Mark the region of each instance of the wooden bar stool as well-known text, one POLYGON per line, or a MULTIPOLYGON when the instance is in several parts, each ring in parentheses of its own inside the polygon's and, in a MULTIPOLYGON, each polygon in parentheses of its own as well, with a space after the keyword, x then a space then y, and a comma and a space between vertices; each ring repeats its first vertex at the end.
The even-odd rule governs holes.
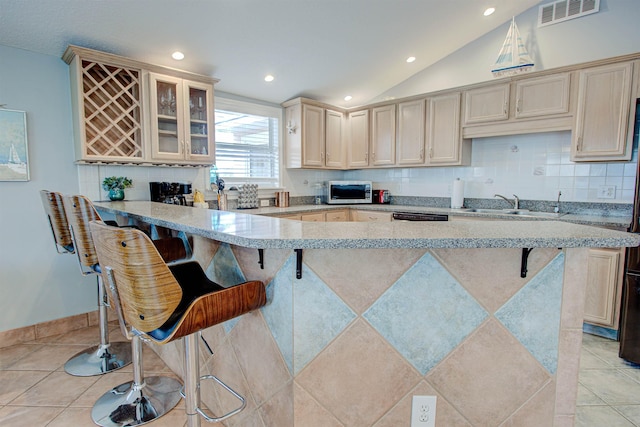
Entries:
MULTIPOLYGON (((140 338, 159 344, 165 344, 184 336, 185 354, 185 380, 184 393, 189 427, 200 426, 200 416, 211 422, 221 421, 241 411, 245 406, 244 399, 215 376, 204 376, 203 379, 213 379, 240 401, 240 407, 220 417, 207 416, 200 406, 200 379, 198 357, 198 342, 201 330, 262 307, 266 302, 266 292, 263 282, 251 281, 225 288, 209 280, 198 263, 194 261, 170 265, 166 264, 149 238, 139 230, 113 227, 100 222, 91 222, 91 229, 100 263, 103 267, 103 275, 108 284, 124 332, 130 335, 138 348, 140 338)), ((132 383, 124 384, 103 395, 94 406, 92 413, 93 420, 100 425, 137 425, 133 424, 119 424, 104 422, 121 413, 140 413, 141 402, 147 403, 150 399, 144 395, 144 388, 135 383, 144 383, 141 377, 132 383), (105 412, 102 407, 113 407, 113 401, 122 402, 116 411, 105 412), (123 391, 127 386, 136 399, 125 397, 123 391)))
POLYGON ((43 206, 49 222, 53 237, 56 250, 59 253, 75 253, 73 242, 70 232, 64 208, 62 193, 41 190, 40 193, 43 206))
POLYGON ((77 376, 90 376, 104 374, 121 368, 131 363, 131 350, 128 342, 109 342, 109 335, 107 309, 109 303, 106 291, 100 273, 100 268, 91 237, 89 226, 89 221, 101 219, 91 202, 83 196, 62 196, 69 231, 80 266, 80 270, 83 275, 97 275, 100 344, 82 351, 67 361, 64 368, 67 373, 77 376))

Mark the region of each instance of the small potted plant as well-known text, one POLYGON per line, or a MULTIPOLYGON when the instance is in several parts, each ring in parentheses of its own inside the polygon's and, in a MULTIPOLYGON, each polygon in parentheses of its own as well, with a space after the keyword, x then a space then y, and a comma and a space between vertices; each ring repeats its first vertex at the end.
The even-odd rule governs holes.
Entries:
POLYGON ((103 189, 108 192, 109 199, 113 201, 118 201, 123 200, 125 196, 124 189, 128 188, 132 186, 132 180, 126 177, 117 177, 113 176, 111 177, 107 177, 103 180, 102 185, 103 189))

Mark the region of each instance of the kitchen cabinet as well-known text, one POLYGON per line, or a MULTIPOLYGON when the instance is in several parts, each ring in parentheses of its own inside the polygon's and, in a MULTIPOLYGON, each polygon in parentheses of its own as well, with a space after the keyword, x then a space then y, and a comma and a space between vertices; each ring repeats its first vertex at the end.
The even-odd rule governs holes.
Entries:
POLYGON ((373 108, 371 111, 371 158, 370 165, 375 166, 393 166, 395 162, 396 123, 396 105, 392 104, 373 108))
POLYGON ((350 220, 350 212, 347 208, 343 210, 332 210, 325 213, 325 221, 328 222, 346 222, 350 220))
POLYGON ((427 152, 426 165, 436 166, 469 164, 471 153, 471 140, 465 140, 461 139, 460 112, 460 92, 455 92, 427 98, 428 107, 427 131, 427 152))
POLYGON ((517 119, 522 119, 559 114, 564 114, 569 113, 570 85, 570 73, 562 73, 536 78, 527 78, 514 82, 516 96, 515 107, 512 115, 517 119))
POLYGON ((365 110, 350 112, 348 116, 349 137, 347 147, 347 168, 361 168, 369 166, 369 109, 365 110))
POLYGON ((142 92, 142 69, 132 66, 124 66, 113 61, 109 58, 93 57, 89 55, 79 55, 75 50, 68 50, 65 54, 65 60, 69 63, 70 71, 76 160, 90 162, 107 162, 111 161, 140 163, 145 160, 143 132, 143 122, 144 110, 142 92))
POLYGON ((392 213, 390 212, 375 211, 359 210, 351 210, 351 221, 360 222, 392 222, 392 213))
POLYGON ((464 96, 465 109, 464 118, 464 124, 467 125, 476 123, 493 122, 508 119, 509 109, 509 102, 510 86, 507 82, 506 84, 499 84, 491 85, 465 91, 464 96))
POLYGON ((398 103, 398 117, 397 140, 396 150, 397 158, 397 165, 423 165, 425 161, 425 99, 420 100, 398 103))
POLYGON ((189 163, 189 162, 214 163, 213 122, 213 85, 196 82, 150 72, 149 77, 150 92, 151 138, 151 154, 152 160, 171 160, 189 163))
POLYGON ((285 165, 290 168, 314 168, 343 169, 346 165, 343 138, 343 131, 344 113, 338 110, 314 101, 302 98, 297 98, 281 104, 285 107, 285 121, 287 132, 285 136, 285 165))
POLYGON ((61 58, 69 65, 70 74, 76 161, 83 163, 107 163, 201 165, 209 165, 214 161, 213 88, 217 80, 210 77, 145 63, 119 56, 76 46, 69 46, 61 58), (197 102, 200 97, 204 100, 201 107, 197 102), (170 97, 168 84, 172 86, 170 97), (193 106, 188 101, 196 102, 193 106))
POLYGON ((301 214, 287 214, 289 215, 284 215, 278 216, 278 218, 283 219, 301 220, 301 214))
POLYGON ((317 212, 315 213, 309 213, 301 214, 301 220, 303 221, 318 222, 325 222, 325 216, 324 212, 317 212))
POLYGON ((630 121, 634 117, 630 113, 635 105, 635 98, 631 104, 633 62, 625 62, 584 69, 579 72, 578 106, 575 119, 575 127, 571 150, 571 161, 599 161, 630 160, 632 145, 632 125, 630 121))
POLYGON ((617 330, 620 311, 622 284, 624 276, 624 264, 625 248, 593 248, 589 250, 587 269, 587 280, 585 300, 584 319, 586 323, 611 329, 617 330))

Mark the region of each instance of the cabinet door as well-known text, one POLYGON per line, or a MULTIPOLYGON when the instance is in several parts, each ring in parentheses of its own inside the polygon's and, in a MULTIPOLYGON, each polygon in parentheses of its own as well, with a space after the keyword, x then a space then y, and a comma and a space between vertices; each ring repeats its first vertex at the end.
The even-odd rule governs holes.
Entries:
POLYGON ((189 160, 203 162, 213 162, 215 157, 214 131, 213 120, 213 85, 206 84, 188 81, 184 81, 183 85, 185 94, 185 123, 186 159, 189 160))
POLYGON ((381 212, 360 210, 352 211, 352 220, 359 222, 392 222, 392 214, 388 212, 381 212))
POLYGON ((395 164, 395 138, 396 130, 395 126, 396 110, 396 104, 378 107, 372 109, 372 128, 371 141, 372 165, 376 166, 391 165, 395 164))
POLYGON ((424 155, 425 139, 425 100, 419 100, 417 101, 407 102, 398 104, 398 125, 397 148, 397 165, 417 165, 424 164, 425 159, 424 155))
POLYGON ((454 165, 462 163, 460 128, 460 100, 461 96, 459 92, 439 96, 428 99, 427 142, 428 153, 427 156, 427 164, 432 165, 454 165))
POLYGON ((509 104, 509 83, 505 84, 493 85, 469 90, 465 92, 465 108, 464 123, 465 125, 477 123, 499 121, 508 119, 509 104))
POLYGON ((326 109, 325 136, 325 166, 332 168, 336 168, 341 169, 345 167, 343 136, 342 127, 343 129, 344 114, 340 112, 326 109))
POLYGON ((345 210, 333 210, 325 213, 325 221, 328 222, 345 222, 349 221, 349 210, 343 209, 345 210))
POLYGON ((141 83, 141 70, 112 65, 85 59, 76 56, 70 66, 72 101, 74 116, 74 134, 76 145, 76 159, 92 161, 140 161, 144 158, 142 125, 143 109, 141 83))
POLYGON ((579 83, 578 102, 572 148, 572 160, 629 160, 631 155, 631 147, 627 147, 627 139, 628 123, 631 109, 630 98, 632 79, 632 63, 624 63, 591 68, 579 72, 579 83))
POLYGON ((516 97, 516 103, 515 116, 517 119, 567 113, 569 112, 570 77, 569 73, 544 77, 520 80, 515 83, 516 97))
POLYGON ((318 213, 312 213, 302 214, 301 216, 301 220, 303 221, 318 222, 324 222, 325 220, 325 214, 322 212, 318 213))
POLYGON ((185 141, 182 133, 184 126, 184 112, 182 79, 151 73, 149 77, 151 101, 150 109, 151 117, 151 135, 152 155, 153 159, 180 160, 185 159, 185 141))
POLYGON ((364 110, 360 111, 349 113, 349 131, 348 152, 348 168, 354 168, 365 167, 369 165, 369 110, 364 110))
POLYGON ((622 259, 622 253, 620 248, 608 249, 589 249, 588 265, 587 268, 587 280, 584 317, 585 322, 607 327, 612 328, 617 328, 617 323, 619 300, 619 285, 622 272, 620 268, 622 259))
POLYGON ((303 166, 324 167, 325 124, 325 112, 324 108, 303 104, 302 107, 302 136, 303 166))

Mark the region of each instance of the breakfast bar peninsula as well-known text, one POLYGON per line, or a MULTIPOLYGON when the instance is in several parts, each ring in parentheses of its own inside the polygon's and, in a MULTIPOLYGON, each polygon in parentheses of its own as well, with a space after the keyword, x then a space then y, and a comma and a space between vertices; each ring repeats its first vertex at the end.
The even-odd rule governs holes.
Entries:
MULTIPOLYGON (((436 426, 570 426, 574 424, 582 330, 588 248, 639 246, 639 235, 556 221, 489 221, 354 223, 318 223, 141 201, 95 203, 102 213, 125 223, 186 234, 192 242, 194 258, 201 263, 210 278, 226 287, 248 280, 261 280, 267 285, 268 303, 262 309, 202 332, 215 357, 202 344, 202 373, 213 372, 247 398, 247 409, 224 422, 228 426, 389 427, 410 426, 412 395, 437 396, 436 426)), ((178 375, 182 375, 181 342, 153 348, 178 375)), ((209 408, 221 413, 231 404, 203 383, 202 398, 209 408)))

